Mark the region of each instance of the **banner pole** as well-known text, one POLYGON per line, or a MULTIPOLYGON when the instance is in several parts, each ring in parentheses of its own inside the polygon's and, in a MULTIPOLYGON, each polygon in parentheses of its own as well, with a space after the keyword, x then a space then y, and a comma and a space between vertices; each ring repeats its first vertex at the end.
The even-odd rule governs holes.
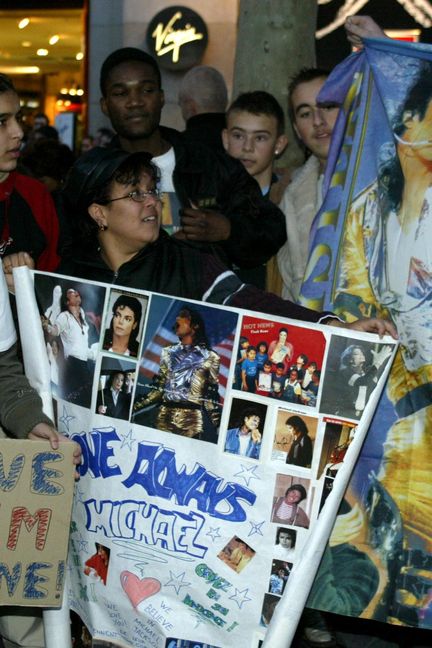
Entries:
MULTIPOLYGON (((20 288, 16 290, 16 301, 19 323, 21 344, 23 353, 25 372, 30 383, 38 392, 43 402, 43 410, 46 415, 53 419, 54 413, 52 403, 50 380, 50 369, 41 325, 35 324, 40 322, 40 317, 34 292, 33 277, 28 267, 23 266, 13 269, 15 286, 20 288), (32 330, 29 335, 29 326, 32 330)), ((67 589, 64 587, 62 608, 58 609, 48 609, 43 611, 43 618, 46 648, 72 648, 69 608, 67 589)))

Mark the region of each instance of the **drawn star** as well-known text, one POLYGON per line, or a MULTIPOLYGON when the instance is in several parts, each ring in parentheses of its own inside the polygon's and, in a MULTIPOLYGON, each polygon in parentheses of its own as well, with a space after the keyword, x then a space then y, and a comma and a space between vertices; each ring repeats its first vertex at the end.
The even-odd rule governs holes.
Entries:
POLYGON ((88 499, 88 495, 84 491, 77 487, 76 488, 76 499, 77 499, 79 503, 84 504, 88 499))
POLYGON ((215 528, 211 527, 210 526, 210 530, 206 533, 206 536, 209 536, 212 540, 213 542, 217 539, 221 537, 220 531, 220 527, 215 528))
POLYGON ((127 434, 120 434, 122 441, 120 448, 128 447, 131 452, 133 449, 133 445, 137 440, 137 439, 133 437, 133 432, 131 428, 127 434))
POLYGON ((78 546, 78 551, 86 553, 88 553, 88 541, 84 540, 82 536, 80 535, 79 539, 76 540, 76 542, 78 546))
POLYGON ((63 424, 64 424, 65 427, 68 433, 70 433, 70 428, 69 428, 71 421, 75 419, 77 417, 68 414, 68 412, 65 405, 63 405, 63 413, 61 417, 59 417, 59 422, 63 424))
POLYGON ((172 586, 175 590, 178 595, 180 592, 180 588, 188 586, 192 583, 183 581, 185 576, 185 571, 177 575, 175 575, 170 569, 170 577, 169 581, 165 583, 165 587, 172 586))
POLYGON ((244 480, 248 487, 250 482, 252 479, 261 479, 255 472, 258 468, 256 465, 252 466, 245 466, 241 463, 241 468, 242 468, 239 472, 234 474, 235 477, 239 477, 244 480))
POLYGON ((248 601, 252 600, 253 599, 247 596, 249 590, 246 588, 243 590, 239 590, 235 587, 235 593, 229 597, 228 598, 235 601, 240 609, 241 609, 243 604, 248 601))
POLYGON ((251 520, 249 520, 249 524, 251 525, 251 528, 248 534, 248 537, 253 535, 256 534, 263 536, 262 527, 264 525, 265 521, 259 522, 257 523, 251 520))

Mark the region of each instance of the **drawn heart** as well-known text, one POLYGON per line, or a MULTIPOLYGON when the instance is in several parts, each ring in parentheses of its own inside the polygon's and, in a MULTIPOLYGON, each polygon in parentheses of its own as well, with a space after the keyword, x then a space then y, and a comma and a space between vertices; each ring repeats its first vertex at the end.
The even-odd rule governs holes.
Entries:
POLYGON ((134 574, 128 571, 123 571, 120 576, 121 585, 128 597, 134 608, 137 608, 141 602, 157 593, 161 588, 161 584, 157 579, 148 577, 141 579, 134 574))

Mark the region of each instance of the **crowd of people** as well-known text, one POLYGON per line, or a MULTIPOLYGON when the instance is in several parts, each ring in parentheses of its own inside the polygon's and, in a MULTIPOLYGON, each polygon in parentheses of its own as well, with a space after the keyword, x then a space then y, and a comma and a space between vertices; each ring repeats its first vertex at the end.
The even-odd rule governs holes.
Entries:
MULTIPOLYGON (((274 315, 396 336, 394 326, 387 320, 365 317, 346 326, 331 313, 309 310, 296 303, 306 265, 310 224, 322 200, 322 181, 332 132, 339 106, 317 104, 317 96, 329 73, 318 69, 300 70, 289 85, 288 106, 293 128, 308 153, 307 162, 288 179, 277 175, 274 164, 287 145, 283 110, 273 95, 263 91, 244 92, 227 107, 226 87, 218 71, 200 65, 185 75, 178 100, 187 123, 184 134, 160 125, 164 99, 158 62, 140 49, 125 47, 111 53, 103 63, 100 76, 101 108, 113 129, 100 129, 97 135, 83 138, 81 154, 77 157, 61 143, 44 115, 35 116, 33 132, 25 140, 19 98, 10 78, 0 73, 0 207, 1 249, 6 282, 12 287, 12 267, 24 264, 37 269, 215 303, 222 303, 274 315)), ((318 364, 301 352, 295 361, 287 330, 281 328, 276 341, 254 345, 242 337, 236 369, 236 387, 246 392, 306 405, 315 404, 320 378, 318 364)), ((2 273, 0 287, 5 325, 0 328, 0 382, 10 381, 1 396, 0 421, 10 433, 48 439, 54 448, 62 440, 42 411, 37 395, 26 385, 29 405, 23 413, 24 401, 13 397, 26 383, 15 357, 15 334, 2 273)), ((88 338, 89 325, 83 312, 80 293, 71 287, 56 318, 45 317, 43 326, 52 337, 49 348, 55 357, 55 337, 60 338, 70 371, 64 389, 77 394, 75 402, 86 403, 89 364, 93 359, 88 338)), ((112 321, 103 341, 105 349, 136 357, 142 309, 137 300, 120 298, 112 306, 112 321)), ((245 411, 239 425, 228 432, 225 450, 257 459, 260 449, 259 415, 245 411)), ((125 390, 126 373, 114 371, 98 396, 97 412, 127 419, 131 407, 130 396, 125 390)), ((220 411, 212 410, 211 430, 206 430, 197 408, 177 413, 164 401, 159 412, 158 429, 182 428, 190 436, 214 433, 220 411)), ((273 505, 273 521, 307 528, 310 520, 299 504, 307 497, 303 485, 294 483, 273 505)), ((202 331, 192 311, 179 313, 177 332, 180 342, 166 350, 165 364, 173 353, 182 355, 184 339, 193 340, 202 331)), ((26 646, 17 636, 24 631, 22 619, 3 626, 0 614, 0 632, 6 645, 26 646)), ((299 431, 288 462, 305 466, 311 459, 298 457, 310 451, 299 446, 306 436, 299 431)), ((240 548, 241 539, 229 558, 236 572, 241 570, 240 548)), ((203 343, 201 352, 215 367, 219 360, 203 343)), ((280 569, 273 577, 272 591, 282 589, 280 569)), ((368 25, 360 22, 354 28, 361 36, 368 25)), ((159 382, 169 379, 162 363, 159 382)), ((292 538, 281 539, 281 548, 292 538)))

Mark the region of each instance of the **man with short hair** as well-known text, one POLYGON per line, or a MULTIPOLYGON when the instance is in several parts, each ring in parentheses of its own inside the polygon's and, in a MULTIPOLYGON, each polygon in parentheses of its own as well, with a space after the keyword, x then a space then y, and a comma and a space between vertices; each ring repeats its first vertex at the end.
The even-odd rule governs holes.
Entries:
POLYGON ((322 184, 332 133, 337 117, 339 109, 338 105, 317 103, 317 97, 329 73, 325 70, 312 68, 301 70, 292 80, 289 87, 288 102, 289 113, 295 133, 305 149, 310 154, 304 165, 297 169, 290 184, 285 191, 280 206, 285 215, 287 234, 287 240, 278 253, 278 265, 284 284, 281 297, 298 301, 308 258, 309 235, 312 222, 322 203, 322 184))
POLYGON ((203 65, 194 67, 186 73, 181 82, 178 98, 178 102, 184 119, 186 123, 186 129, 183 134, 189 142, 197 142, 222 150, 221 132, 225 127, 225 113, 228 101, 228 93, 225 81, 221 73, 213 67, 203 65))
POLYGON ((100 80, 102 94, 101 107, 117 134, 113 145, 128 152, 145 151, 153 155, 153 161, 161 171, 161 191, 165 194, 162 224, 177 230, 176 237, 207 245, 218 244, 216 250, 225 262, 242 267, 253 267, 268 260, 286 240, 283 216, 276 206, 264 200, 257 185, 244 170, 241 164, 228 156, 195 143, 190 145, 177 131, 159 126, 164 99, 159 68, 154 58, 137 48, 123 48, 110 54, 102 65, 100 80))

